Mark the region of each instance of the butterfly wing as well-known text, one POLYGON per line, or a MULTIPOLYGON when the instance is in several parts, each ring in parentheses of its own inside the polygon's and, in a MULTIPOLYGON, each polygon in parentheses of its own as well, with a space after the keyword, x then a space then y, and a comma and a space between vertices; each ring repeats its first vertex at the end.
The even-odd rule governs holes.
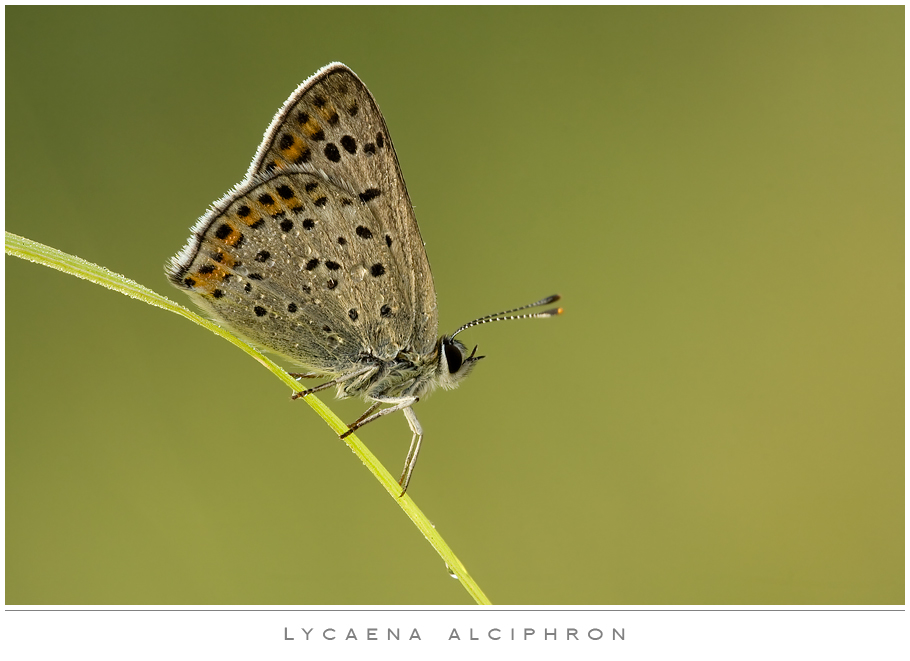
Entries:
POLYGON ((349 371, 365 352, 387 361, 403 350, 429 354, 436 344, 437 322, 435 290, 427 257, 387 128, 373 97, 355 74, 342 64, 325 67, 300 86, 273 119, 245 179, 198 221, 186 247, 173 259, 167 270, 171 283, 189 292, 199 305, 251 342, 316 370, 338 375, 349 371))
POLYGON ((168 274, 172 283, 190 293, 200 306, 254 344, 330 375, 347 373, 366 354, 388 360, 407 347, 401 346, 398 329, 408 315, 406 281, 396 276, 394 263, 403 261, 405 249, 384 236, 372 209, 352 192, 335 186, 311 166, 303 165, 256 177, 236 189, 198 222, 189 245, 173 260, 168 274))
POLYGON ((392 271, 403 283, 408 319, 402 318, 394 328, 393 341, 424 354, 431 351, 436 342, 438 320, 435 289, 429 264, 416 219, 384 119, 373 97, 361 80, 344 64, 334 63, 325 67, 308 79, 294 92, 274 118, 250 167, 248 177, 276 171, 292 166, 312 166, 324 174, 327 180, 341 189, 353 192, 372 212, 382 240, 390 240, 404 249, 393 255, 392 271))

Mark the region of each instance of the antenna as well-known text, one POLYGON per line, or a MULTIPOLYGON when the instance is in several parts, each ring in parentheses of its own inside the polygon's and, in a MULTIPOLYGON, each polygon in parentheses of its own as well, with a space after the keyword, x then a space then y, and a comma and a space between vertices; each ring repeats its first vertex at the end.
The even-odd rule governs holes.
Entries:
POLYGON ((531 313, 519 315, 513 315, 512 313, 531 308, 542 306, 556 301, 560 299, 560 295, 556 294, 542 299, 530 304, 484 316, 467 323, 454 332, 451 336, 452 339, 461 332, 469 328, 479 325, 492 322, 509 320, 533 318, 546 318, 556 316, 563 313, 563 308, 556 308, 536 313, 531 313))

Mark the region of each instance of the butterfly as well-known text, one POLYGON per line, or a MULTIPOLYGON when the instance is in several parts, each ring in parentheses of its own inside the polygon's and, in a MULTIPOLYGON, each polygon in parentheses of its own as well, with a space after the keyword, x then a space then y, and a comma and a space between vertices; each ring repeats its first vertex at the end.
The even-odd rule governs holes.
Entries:
POLYGON ((196 222, 186 246, 165 266, 170 283, 184 291, 207 313, 250 343, 309 369, 296 378, 327 378, 323 384, 295 394, 296 399, 334 386, 338 398, 361 397, 372 404, 341 437, 383 416, 402 410, 413 435, 399 483, 404 495, 416 463, 424 433, 412 406, 437 387, 455 388, 483 358, 454 338, 462 331, 479 324, 517 318, 544 318, 561 314, 561 308, 519 315, 512 313, 556 302, 556 294, 522 307, 475 319, 449 335, 439 336, 436 293, 427 254, 386 124, 375 100, 361 80, 346 65, 334 63, 324 67, 298 87, 273 119, 245 177, 196 222))

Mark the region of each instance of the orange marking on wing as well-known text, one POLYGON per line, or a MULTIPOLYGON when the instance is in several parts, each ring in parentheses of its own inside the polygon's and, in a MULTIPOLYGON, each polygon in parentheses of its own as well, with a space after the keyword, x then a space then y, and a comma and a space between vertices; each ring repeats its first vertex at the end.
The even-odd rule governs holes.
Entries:
POLYGON ((333 116, 338 115, 336 108, 331 104, 327 104, 321 108, 317 108, 317 111, 327 123, 331 123, 330 120, 333 116))
MULTIPOLYGON (((301 141, 299 141, 295 138, 292 145, 285 149, 280 149, 281 154, 289 161, 293 162, 301 156, 308 148, 306 144, 301 141)), ((274 162, 277 169, 283 167, 283 163, 279 163, 276 158, 274 162)))
POLYGON ((229 246, 235 246, 240 239, 242 235, 240 231, 232 227, 231 233, 226 236, 223 240, 224 243, 229 246))
POLYGON ((236 264, 236 260, 229 254, 223 251, 219 251, 218 254, 220 257, 220 261, 214 259, 211 261, 215 262, 218 268, 232 268, 236 264))
POLYGON ((313 136, 322 130, 321 126, 313 118, 309 118, 307 122, 300 127, 309 138, 313 136))
MULTIPOLYGON (((270 216, 282 210, 275 198, 276 196, 272 194, 272 201, 270 204, 266 204, 257 199, 255 203, 257 206, 265 210, 266 214, 270 216)), ((251 225, 259 219, 257 218, 254 219, 248 218, 244 220, 251 221, 247 224, 251 225)), ((252 217, 255 214, 251 214, 252 217)))
MULTIPOLYGON (((249 213, 246 217, 242 217, 238 216, 238 219, 243 223, 249 226, 251 226, 258 222, 261 218, 260 214, 254 213, 249 213)), ((225 242, 227 243, 231 238, 228 237, 225 242)), ((229 243, 229 245, 233 245, 233 243, 229 243)), ((233 240, 236 241, 236 239, 233 240)))
POLYGON ((195 281, 194 290, 211 295, 223 281, 224 277, 228 273, 219 265, 209 272, 204 272, 201 270, 194 272, 191 276, 195 281))
POLYGON ((285 211, 288 211, 294 208, 298 208, 302 205, 296 195, 294 195, 288 199, 280 198, 279 197, 279 201, 285 211))

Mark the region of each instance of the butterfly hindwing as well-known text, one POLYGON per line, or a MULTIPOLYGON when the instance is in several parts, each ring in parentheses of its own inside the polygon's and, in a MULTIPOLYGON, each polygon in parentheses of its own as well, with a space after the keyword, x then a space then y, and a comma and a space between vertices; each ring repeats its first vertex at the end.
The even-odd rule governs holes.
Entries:
POLYGON ((251 342, 309 367, 331 373, 345 373, 365 352, 387 360, 401 350, 394 332, 396 320, 409 311, 400 303, 405 299, 405 281, 395 277, 392 261, 401 259, 401 249, 384 237, 369 206, 328 182, 323 176, 297 167, 258 178, 241 187, 203 218, 195 231, 196 241, 184 258, 187 266, 171 276, 172 283, 190 292, 199 304, 251 342))

